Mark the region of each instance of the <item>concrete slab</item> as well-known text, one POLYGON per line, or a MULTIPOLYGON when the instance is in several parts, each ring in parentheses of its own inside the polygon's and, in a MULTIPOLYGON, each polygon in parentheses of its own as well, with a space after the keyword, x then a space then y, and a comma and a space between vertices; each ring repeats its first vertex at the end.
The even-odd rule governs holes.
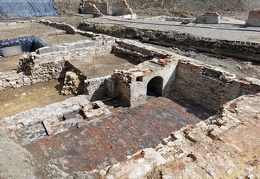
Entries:
POLYGON ((15 46, 7 47, 2 48, 2 50, 4 57, 6 57, 18 55, 23 53, 22 50, 21 46, 19 45, 15 46))

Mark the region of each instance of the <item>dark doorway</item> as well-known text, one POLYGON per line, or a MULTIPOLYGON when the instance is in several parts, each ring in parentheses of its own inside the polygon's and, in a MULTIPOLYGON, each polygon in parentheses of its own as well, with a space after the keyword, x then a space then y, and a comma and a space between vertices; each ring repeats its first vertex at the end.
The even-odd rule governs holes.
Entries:
POLYGON ((153 96, 157 97, 162 96, 163 79, 163 78, 159 76, 152 78, 149 82, 147 86, 147 95, 149 96, 153 96))

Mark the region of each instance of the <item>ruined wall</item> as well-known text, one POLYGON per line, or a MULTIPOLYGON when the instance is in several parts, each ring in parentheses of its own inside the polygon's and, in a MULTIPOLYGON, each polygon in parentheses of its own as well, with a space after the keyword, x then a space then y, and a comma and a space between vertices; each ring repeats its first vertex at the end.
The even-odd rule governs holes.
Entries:
MULTIPOLYGON (((242 95, 260 93, 260 81, 254 78, 237 79, 235 75, 229 73, 212 66, 199 64, 192 59, 162 50, 157 49, 148 45, 145 45, 141 43, 130 40, 118 40, 117 44, 113 48, 121 49, 119 51, 128 54, 131 56, 143 56, 146 60, 156 58, 161 59, 161 63, 166 57, 178 61, 177 68, 167 69, 167 65, 161 67, 161 69, 150 65, 153 60, 147 61, 140 64, 135 68, 128 70, 129 71, 116 72, 121 77, 117 79, 119 83, 116 88, 120 91, 117 95, 121 97, 130 104, 134 105, 145 101, 147 85, 151 77, 160 76, 164 78, 168 76, 173 83, 168 83, 164 88, 163 96, 167 97, 171 97, 174 93, 178 93, 182 96, 204 106, 209 109, 217 110, 224 103, 242 95), (142 77, 143 82, 138 81, 137 77, 142 77), (159 70, 165 70, 165 73, 159 74, 159 70), (152 69, 152 72, 148 71, 152 69)), ((115 74, 113 76, 116 80, 116 74, 115 74)))
POLYGON ((79 25, 78 29, 111 35, 122 38, 128 38, 140 40, 146 42, 158 44, 163 45, 179 45, 183 47, 187 47, 195 49, 202 51, 211 52, 228 56, 239 58, 245 60, 260 61, 260 55, 259 43, 253 43, 249 42, 237 41, 221 40, 196 36, 186 33, 181 33, 174 31, 164 31, 143 29, 131 27, 127 27, 119 25, 111 25, 111 26, 104 24, 105 25, 100 24, 96 24, 91 22, 83 22, 79 25))
POLYGON ((16 73, 16 71, 12 71, 8 72, 2 72, 0 75, 0 91, 3 91, 7 89, 15 88, 19 88, 23 86, 31 85, 32 84, 32 80, 31 80, 30 76, 25 75, 22 73, 16 73))
POLYGON ((116 16, 118 15, 122 15, 133 14, 132 10, 129 6, 129 4, 125 1, 127 0, 120 0, 120 1, 112 3, 112 15, 116 16))
POLYGON ((111 88, 108 86, 110 82, 106 82, 112 77, 110 76, 104 76, 106 77, 94 78, 90 79, 86 79, 84 82, 84 94, 86 94, 88 95, 88 99, 92 101, 95 100, 100 100, 105 99, 111 96, 109 92, 111 88))
POLYGON ((206 12, 208 13, 204 13, 203 15, 197 17, 196 19, 196 23, 207 24, 219 24, 220 20, 220 15, 216 12, 206 12))
MULTIPOLYGON (((97 39, 99 40, 93 41, 86 40, 64 45, 47 47, 41 48, 34 52, 27 55, 23 55, 20 59, 18 67, 18 71, 8 72, 2 72, 0 75, 0 91, 5 90, 11 88, 18 88, 25 85, 29 85, 40 82, 46 82, 50 80, 55 79, 64 78, 66 71, 73 70, 73 68, 67 63, 67 65, 64 64, 71 59, 76 58, 79 56, 89 56, 99 54, 103 54, 110 53, 114 39, 97 39)), ((78 72, 75 68, 74 71, 78 72)))
POLYGON ((175 82, 174 81, 173 91, 176 92, 184 97, 204 106, 209 109, 216 110, 223 104, 242 95, 249 94, 255 94, 260 92, 260 81, 256 79, 246 79, 240 80, 236 78, 236 76, 223 71, 217 68, 198 64, 197 63, 185 60, 180 60, 177 66, 175 82))
POLYGON ((81 13, 88 13, 101 14, 99 13, 105 14, 109 14, 109 10, 108 3, 106 0, 85 0, 80 8, 81 8, 81 13))
POLYGON ((209 118, 194 125, 188 125, 176 131, 174 131, 155 148, 149 148, 143 149, 130 156, 125 160, 99 171, 93 171, 85 174, 83 177, 96 176, 92 178, 184 178, 194 178, 194 172, 198 178, 259 178, 259 165, 256 158, 259 158, 259 141, 259 130, 260 108, 258 107, 260 98, 260 94, 254 95, 240 97, 225 104, 218 115, 209 118))
POLYGON ((123 39, 117 39, 117 44, 113 45, 112 52, 120 55, 124 55, 133 59, 140 64, 133 68, 128 70, 116 71, 112 76, 112 82, 115 85, 113 94, 112 96, 116 97, 120 97, 125 104, 129 106, 135 106, 140 104, 146 102, 147 92, 147 86, 150 80, 155 77, 163 77, 162 91, 161 95, 166 96, 172 86, 174 78, 174 70, 177 64, 177 60, 170 57, 173 54, 164 50, 158 49, 151 46, 134 41, 130 40, 123 39))
POLYGON ((132 107, 139 105, 146 102, 148 89, 148 84, 152 79, 157 78, 158 82, 159 83, 154 85, 161 85, 156 88, 160 91, 158 95, 165 96, 169 93, 173 84, 174 80, 174 72, 178 61, 170 58, 160 59, 154 59, 144 62, 131 69, 116 72, 112 75, 112 79, 116 82, 116 97, 120 97, 126 104, 132 107))
POLYGON ((67 32, 65 33, 71 34, 75 34, 77 33, 77 29, 71 25, 64 23, 54 22, 47 20, 44 19, 37 22, 53 27, 59 29, 65 30, 67 32))

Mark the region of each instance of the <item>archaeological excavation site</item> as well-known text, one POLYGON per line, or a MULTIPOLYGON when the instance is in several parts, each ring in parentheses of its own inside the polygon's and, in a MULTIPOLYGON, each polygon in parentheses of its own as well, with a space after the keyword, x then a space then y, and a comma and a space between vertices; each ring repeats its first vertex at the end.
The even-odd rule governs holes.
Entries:
POLYGON ((225 1, 219 0, 199 1, 183 0, 153 0, 149 1, 139 0, 41 0, 2 0, 0 4, 0 161, 0 178, 24 179, 157 179, 220 178, 255 179, 260 178, 260 2, 256 0, 225 1))

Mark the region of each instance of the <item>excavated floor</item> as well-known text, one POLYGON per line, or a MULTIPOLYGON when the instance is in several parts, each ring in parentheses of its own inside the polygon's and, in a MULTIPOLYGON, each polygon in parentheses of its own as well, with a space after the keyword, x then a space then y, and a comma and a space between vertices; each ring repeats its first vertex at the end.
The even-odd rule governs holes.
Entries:
POLYGON ((16 114, 27 110, 39 107, 43 107, 48 104, 64 100, 72 96, 70 95, 64 96, 59 94, 60 88, 61 90, 61 85, 58 81, 54 80, 47 83, 39 83, 29 86, 25 86, 20 88, 14 89, 9 89, 5 91, 0 91, 0 119, 4 119, 5 118, 16 114))
POLYGON ((76 68, 80 70, 83 75, 89 78, 94 78, 101 77, 112 74, 116 68, 118 70, 123 70, 131 68, 138 64, 132 60, 125 57, 120 57, 111 53, 107 53, 109 54, 101 55, 97 55, 93 57, 88 57, 84 56, 75 59, 69 60, 69 63, 73 65, 76 68))
POLYGON ((95 169, 100 169, 123 160, 128 155, 130 155, 141 149, 149 147, 154 147, 158 145, 162 139, 168 136, 171 132, 179 129, 189 124, 194 124, 212 115, 212 113, 199 106, 189 105, 184 105, 185 101, 174 102, 168 99, 160 97, 153 99, 147 103, 137 107, 117 111, 112 115, 107 117, 91 120, 93 121, 83 121, 78 128, 73 129, 67 132, 48 137, 30 144, 23 146, 41 163, 54 163, 67 172, 78 171, 89 171, 95 169))

